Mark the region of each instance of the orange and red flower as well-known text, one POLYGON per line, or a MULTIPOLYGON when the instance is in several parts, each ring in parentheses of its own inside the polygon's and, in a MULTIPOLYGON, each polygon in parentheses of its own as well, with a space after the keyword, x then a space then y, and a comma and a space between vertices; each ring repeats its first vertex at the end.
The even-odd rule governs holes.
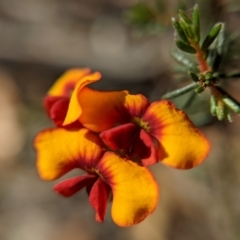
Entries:
POLYGON ((136 95, 132 95, 125 91, 99 91, 91 89, 87 85, 93 82, 100 80, 101 76, 98 72, 90 74, 88 70, 74 69, 69 71, 61 77, 49 92, 49 95, 60 95, 64 93, 67 85, 74 82, 75 86, 70 97, 68 97, 68 103, 64 109, 64 119, 61 117, 61 125, 66 127, 67 125, 80 122, 85 127, 96 132, 102 132, 101 136, 106 145, 123 156, 137 161, 141 161, 145 165, 150 165, 160 161, 175 168, 186 169, 199 165, 206 157, 210 149, 208 141, 203 135, 192 123, 184 112, 179 110, 170 102, 165 100, 151 103, 141 94, 136 95), (71 79, 78 79, 78 81, 73 80, 71 79))
MULTIPOLYGON (((181 169, 187 169, 198 165, 205 159, 209 152, 209 143, 203 135, 192 123, 184 112, 179 110, 170 102, 166 100, 153 102, 152 105, 142 94, 132 95, 125 91, 98 91, 87 87, 87 84, 100 80, 101 74, 97 72, 78 79, 67 106, 64 110, 64 114, 65 118, 62 122, 62 126, 67 126, 74 123, 79 122, 85 127, 96 132, 102 132, 101 136, 106 145, 123 156, 139 161, 146 165, 154 164, 160 160, 164 163, 170 166, 181 169)), ((52 89, 66 89, 65 85, 73 80, 74 74, 64 75, 56 84, 52 89)), ((82 70, 78 69, 79 73, 75 75, 79 76, 82 70)), ((50 90, 50 93, 54 91, 50 90)))
POLYGON ((91 89, 86 85, 100 80, 101 76, 99 72, 91 73, 89 69, 73 69, 66 72, 54 85, 49 91, 44 101, 47 112, 58 128, 48 129, 39 133, 36 138, 34 144, 37 154, 37 167, 42 180, 55 180, 73 169, 78 168, 84 170, 87 174, 62 181, 54 187, 55 191, 68 198, 85 187, 89 196, 89 201, 96 213, 96 220, 102 222, 104 218, 108 201, 112 195, 113 199, 112 206, 112 219, 120 226, 129 226, 140 222, 148 216, 155 209, 158 199, 158 189, 157 184, 149 170, 145 167, 160 161, 170 166, 181 169, 187 169, 199 165, 206 157, 209 151, 209 143, 203 135, 192 123, 184 112, 176 108, 171 102, 164 100, 151 103, 142 94, 132 95, 125 91, 99 91, 91 89))
POLYGON ((150 104, 146 98, 143 95, 140 94, 136 95, 127 95, 125 99, 125 105, 128 115, 128 122, 110 129, 103 131, 100 136, 108 147, 115 151, 121 151, 126 157, 135 159, 136 158, 141 159, 144 165, 150 165, 160 161, 172 167, 180 169, 188 169, 198 165, 206 158, 210 148, 209 143, 203 135, 192 123, 184 112, 178 109, 170 102, 166 100, 157 101, 150 104))
MULTIPOLYGON (((81 69, 75 68, 77 69, 71 69, 65 72, 55 83, 48 92, 44 99, 44 105, 47 112, 49 116, 54 122, 57 126, 62 126, 64 120, 66 116, 71 95, 75 87, 80 80, 84 79, 84 77, 91 78, 92 76, 90 72, 90 69, 86 68, 81 69)), ((78 120, 74 123, 78 126, 79 122, 78 120)), ((100 73, 96 78, 100 78, 101 77, 100 73)))
POLYGON ((57 126, 62 127, 62 126, 67 127, 81 123, 86 127, 97 132, 110 128, 117 122, 123 122, 124 113, 122 114, 125 98, 128 93, 127 91, 96 91, 86 86, 89 84, 101 80, 101 74, 98 72, 90 73, 90 69, 85 69, 75 69, 69 70, 59 78, 47 94, 44 100, 44 104, 50 118, 54 121, 57 126), (100 110, 102 114, 98 114, 100 110))
POLYGON ((104 219, 107 204, 112 193, 112 217, 115 223, 124 227, 139 223, 152 213, 157 205, 159 192, 157 184, 152 175, 148 169, 129 160, 121 158, 112 152, 105 152, 103 148, 103 144, 99 137, 90 131, 84 128, 77 130, 68 130, 61 127, 56 129, 50 129, 40 132, 36 138, 34 144, 38 154, 37 159, 37 165, 39 173, 42 179, 47 180, 55 180, 71 170, 77 168, 84 170, 87 174, 83 176, 74 177, 63 181, 57 184, 54 188, 56 192, 66 197, 71 196, 85 187, 89 195, 89 201, 96 213, 96 220, 102 222, 104 219))

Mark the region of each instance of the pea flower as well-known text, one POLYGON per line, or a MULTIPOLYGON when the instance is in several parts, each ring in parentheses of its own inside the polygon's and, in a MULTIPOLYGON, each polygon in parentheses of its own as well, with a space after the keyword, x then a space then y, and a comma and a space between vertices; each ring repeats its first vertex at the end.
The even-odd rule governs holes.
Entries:
POLYGON ((206 158, 210 148, 209 143, 200 131, 196 128, 183 111, 179 110, 170 102, 166 100, 156 101, 150 104, 148 100, 143 95, 139 94, 140 95, 127 95, 125 99, 125 108, 128 114, 128 122, 102 132, 100 136, 108 147, 113 150, 116 151, 120 149, 127 158, 137 158, 141 159, 144 165, 150 165, 160 161, 167 165, 180 169, 188 169, 198 165, 206 158))
MULTIPOLYGON (((63 122, 65 118, 69 103, 71 95, 71 94, 79 80, 84 79, 84 77, 92 77, 90 69, 86 68, 81 69, 75 68, 77 69, 71 69, 65 72, 54 84, 50 89, 44 99, 44 105, 47 112, 49 116, 54 122, 57 126, 62 126, 63 122)), ((80 122, 76 121, 74 125, 76 125, 80 124, 80 122)), ((93 77, 97 77, 96 78, 100 77, 99 75, 93 77)))
POLYGON ((75 69, 71 69, 65 72, 55 83, 48 92, 44 100, 45 107, 49 116, 55 123, 58 127, 78 127, 83 125, 88 128, 98 132, 109 128, 117 122, 121 122, 123 114, 121 114, 123 104, 128 91, 97 91, 86 86, 89 84, 101 80, 101 74, 98 72, 91 73, 89 68, 77 68, 75 69), (100 116, 98 110, 95 114, 96 109, 101 110, 100 116))
POLYGON ((146 97, 140 94, 136 95, 132 95, 125 91, 101 91, 93 90, 85 85, 100 80, 99 73, 93 73, 92 77, 88 76, 79 80, 71 95, 62 125, 66 127, 68 125, 78 121, 85 127, 95 132, 100 132, 100 136, 108 147, 124 157, 132 159, 139 162, 140 160, 145 166, 150 165, 160 161, 169 166, 181 169, 188 169, 196 166, 203 162, 209 152, 210 147, 209 143, 202 133, 196 128, 183 111, 179 110, 170 102, 166 100, 157 101, 150 104, 146 97))
POLYGON ((148 169, 132 161, 121 158, 113 152, 105 152, 103 146, 101 139, 94 133, 84 128, 76 130, 71 130, 63 128, 46 129, 39 133, 35 139, 34 144, 37 154, 37 166, 41 179, 49 181, 57 179, 73 169, 78 168, 85 171, 87 175, 73 177, 59 183, 54 187, 55 191, 65 197, 69 197, 85 187, 89 196, 89 201, 96 213, 95 219, 100 222, 104 221, 105 214, 108 201, 112 196, 112 201, 111 214, 114 222, 118 225, 124 227, 130 226, 138 223, 145 219, 149 214, 153 212, 157 204, 159 192, 157 184, 152 175, 148 169))

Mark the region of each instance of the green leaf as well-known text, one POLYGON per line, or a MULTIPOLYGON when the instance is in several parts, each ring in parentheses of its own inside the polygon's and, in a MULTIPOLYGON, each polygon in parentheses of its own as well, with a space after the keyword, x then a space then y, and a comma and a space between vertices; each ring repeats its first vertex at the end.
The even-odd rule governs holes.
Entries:
POLYGON ((234 72, 236 71, 228 73, 224 74, 226 73, 221 73, 219 74, 219 78, 225 78, 223 79, 234 78, 240 78, 240 72, 238 71, 234 72))
POLYGON ((224 47, 226 40, 225 28, 225 24, 223 23, 220 31, 218 35, 216 46, 218 54, 221 55, 224 53, 224 47))
POLYGON ((222 58, 222 55, 219 55, 217 49, 215 48, 213 49, 204 50, 206 51, 204 52, 208 51, 208 56, 207 61, 208 63, 211 67, 213 72, 218 71, 218 69, 219 69, 222 58))
POLYGON ((155 19, 155 16, 153 11, 147 4, 143 3, 138 3, 129 10, 126 13, 126 17, 129 22, 133 24, 140 25, 144 25, 155 19))
POLYGON ((232 97, 225 91, 221 88, 217 86, 215 87, 221 92, 223 96, 222 95, 222 100, 227 107, 236 113, 240 113, 240 103, 232 97))
POLYGON ((197 3, 194 7, 192 17, 193 25, 194 39, 196 43, 199 43, 200 39, 200 25, 199 12, 199 8, 197 3))
POLYGON ((173 26, 177 32, 179 37, 180 37, 181 40, 187 43, 189 43, 188 39, 186 35, 179 22, 174 18, 172 18, 172 22, 173 26))
POLYGON ((214 71, 218 71, 218 70, 220 66, 220 64, 222 60, 222 55, 219 55, 217 52, 215 56, 213 59, 212 66, 212 70, 214 71))
POLYGON ((193 72, 188 71, 188 74, 190 77, 194 82, 198 82, 199 80, 198 76, 193 72))
POLYGON ((210 111, 213 116, 216 116, 217 102, 217 98, 216 97, 212 95, 210 99, 210 111))
POLYGON ((199 10, 198 4, 197 3, 194 7, 192 16, 192 20, 193 24, 199 27, 200 25, 199 10))
POLYGON ((193 47, 186 43, 181 40, 176 40, 175 42, 178 48, 183 51, 191 54, 195 54, 196 52, 196 51, 193 47))
POLYGON ((204 79, 210 81, 213 79, 213 72, 209 71, 204 74, 204 79))
POLYGON ((202 50, 206 50, 213 42, 217 37, 221 29, 223 24, 221 23, 217 23, 217 25, 216 23, 210 31, 208 35, 205 39, 203 43, 201 48, 202 50))
POLYGON ((225 97, 222 98, 222 99, 225 104, 233 111, 236 113, 240 113, 240 106, 238 102, 231 98, 225 97))
POLYGON ((190 29, 191 29, 191 31, 193 34, 193 38, 195 43, 199 43, 200 39, 200 32, 197 26, 193 25, 192 25, 190 29))
POLYGON ((180 19, 182 19, 187 25, 191 25, 192 24, 192 20, 188 17, 184 11, 180 10, 179 11, 179 15, 180 19))
POLYGON ((196 63, 195 63, 186 57, 185 58, 184 54, 180 53, 177 51, 172 51, 171 54, 174 59, 180 64, 184 66, 191 71, 194 72, 198 71, 196 63))
POLYGON ((192 30, 192 25, 190 25, 186 24, 184 20, 181 18, 180 17, 179 23, 186 35, 188 39, 194 39, 194 34, 192 30))
POLYGON ((206 89, 202 86, 199 86, 199 84, 197 88, 195 88, 195 92, 197 93, 201 93, 206 89))
POLYGON ((162 96, 162 99, 171 99, 177 97, 186 93, 194 89, 198 84, 194 83, 192 83, 188 85, 179 89, 173 91, 165 94, 165 95, 162 96))
POLYGON ((204 59, 207 60, 209 56, 209 50, 207 48, 204 52, 204 59))
POLYGON ((216 111, 216 115, 218 119, 219 121, 220 119, 220 121, 224 119, 224 118, 227 114, 227 109, 224 103, 220 100, 218 100, 216 111))
POLYGON ((227 112, 227 118, 229 122, 233 122, 232 118, 232 114, 228 111, 227 112))

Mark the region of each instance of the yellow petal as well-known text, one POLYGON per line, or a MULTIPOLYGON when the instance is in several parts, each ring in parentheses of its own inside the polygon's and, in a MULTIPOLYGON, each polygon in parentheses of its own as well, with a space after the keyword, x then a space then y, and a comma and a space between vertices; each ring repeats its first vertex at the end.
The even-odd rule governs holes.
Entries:
POLYGON ((55 129, 50 129, 40 132, 36 137, 34 142, 34 146, 37 152, 37 166, 40 177, 45 180, 52 180, 56 179, 60 177, 69 171, 75 168, 90 169, 96 165, 100 159, 103 152, 102 147, 102 143, 97 136, 86 129, 82 129, 74 131, 69 131, 60 127, 55 129))
POLYGON ((77 69, 71 69, 67 71, 61 76, 56 81, 49 91, 48 90, 48 95, 53 96, 70 96, 69 94, 69 90, 73 89, 74 87, 77 83, 80 80, 85 76, 91 73, 89 68, 85 68, 81 69, 79 68, 75 68, 77 69))
POLYGON ((204 161, 208 154, 210 149, 210 145, 208 141, 198 128, 196 128, 187 116, 183 111, 179 110, 170 102, 166 100, 155 102, 150 105, 142 120, 148 122, 150 129, 149 133, 157 139, 159 143, 159 157, 163 163, 172 167, 183 169, 188 169, 194 167, 198 165, 204 161))
POLYGON ((111 187, 113 194, 112 210, 111 211, 114 222, 118 225, 124 227, 130 226, 138 223, 144 220, 147 216, 153 212, 156 207, 158 201, 159 193, 158 186, 154 178, 150 172, 147 168, 139 165, 129 160, 123 159, 111 152, 106 152, 102 158, 97 167, 100 174, 106 182, 111 187))

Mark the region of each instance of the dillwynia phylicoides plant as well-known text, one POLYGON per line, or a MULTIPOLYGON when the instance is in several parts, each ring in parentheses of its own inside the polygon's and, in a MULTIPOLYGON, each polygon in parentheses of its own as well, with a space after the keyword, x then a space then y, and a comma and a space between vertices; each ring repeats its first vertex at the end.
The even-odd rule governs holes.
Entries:
MULTIPOLYGON (((178 50, 170 52, 172 56, 181 66, 177 68, 177 72, 185 73, 184 79, 192 79, 192 84, 168 93, 162 96, 162 99, 173 99, 190 92, 188 104, 194 103, 193 98, 203 92, 207 91, 210 95, 209 105, 211 114, 217 117, 218 121, 227 118, 231 123, 232 119, 232 114, 240 114, 240 104, 228 93, 224 89, 222 85, 227 79, 240 77, 240 71, 234 70, 230 72, 226 72, 226 67, 229 62, 229 53, 234 44, 233 44, 237 34, 234 34, 227 36, 225 24, 221 22, 214 24, 208 34, 204 38, 201 30, 199 8, 196 4, 192 10, 186 12, 179 10, 177 18, 172 18, 172 25, 175 31, 174 37, 176 46, 178 50), (192 11, 192 15, 188 13, 192 11)), ((155 0, 155 7, 142 3, 136 5, 128 12, 127 17, 130 22, 136 26, 141 31, 155 33, 154 29, 162 30, 168 26, 165 25, 166 21, 161 21, 160 15, 164 15, 158 10, 163 8, 163 1, 159 0, 155 0), (162 26, 157 28, 158 25, 162 26)))
POLYGON ((186 66, 189 77, 192 79, 193 83, 187 86, 172 92, 166 94, 161 98, 172 98, 188 92, 194 89, 195 93, 200 94, 206 90, 210 90, 210 111, 212 115, 217 117, 219 121, 225 118, 232 122, 232 113, 240 113, 240 104, 221 87, 221 79, 233 77, 240 77, 239 73, 228 74, 228 73, 221 72, 220 67, 221 62, 224 57, 224 55, 228 49, 229 44, 227 42, 225 28, 225 24, 220 22, 215 24, 211 29, 207 36, 203 39, 201 38, 200 29, 200 18, 198 5, 195 5, 193 9, 192 17, 189 17, 185 12, 180 10, 178 15, 178 19, 172 18, 173 26, 176 32, 177 38, 175 41, 177 47, 183 52, 194 55, 196 59, 196 64, 183 55, 176 52, 173 53, 174 58, 179 62, 186 66))
POLYGON ((54 190, 59 194, 65 197, 70 197, 85 188, 91 206, 95 212, 95 218, 99 223, 104 221, 107 205, 110 201, 112 219, 118 225, 124 227, 131 226, 142 221, 155 210, 159 199, 159 186, 148 166, 160 163, 178 169, 190 169, 199 165, 205 160, 210 150, 210 145, 207 139, 182 110, 177 109, 174 104, 167 100, 192 90, 197 94, 209 89, 211 93, 211 113, 221 120, 226 117, 231 121, 231 111, 239 113, 239 107, 237 102, 219 86, 220 79, 228 75, 218 71, 224 51, 223 44, 225 31, 223 23, 217 23, 202 42, 200 35, 199 14, 198 6, 195 5, 191 19, 181 10, 177 19, 171 19, 177 34, 176 45, 182 51, 195 56, 197 60, 196 67, 186 58, 181 55, 175 54, 175 58, 186 66, 193 83, 188 86, 164 95, 162 100, 151 102, 141 94, 131 94, 127 90, 117 91, 100 91, 91 89, 90 84, 101 79, 101 73, 92 71, 88 68, 76 68, 66 71, 55 83, 50 89, 44 98, 44 106, 49 117, 56 127, 46 129, 38 133, 33 143, 37 154, 37 169, 42 180, 51 181, 58 179, 73 169, 82 169, 85 174, 61 181, 54 186, 54 190))

